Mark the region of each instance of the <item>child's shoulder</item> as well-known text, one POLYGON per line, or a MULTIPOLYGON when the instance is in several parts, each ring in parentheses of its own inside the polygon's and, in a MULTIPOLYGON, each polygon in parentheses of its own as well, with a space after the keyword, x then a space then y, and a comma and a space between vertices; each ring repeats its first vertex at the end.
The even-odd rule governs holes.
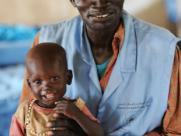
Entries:
POLYGON ((22 121, 25 119, 25 116, 28 110, 28 108, 30 103, 31 102, 27 100, 25 101, 24 101, 19 104, 17 109, 14 115, 16 118, 22 121))
POLYGON ((19 103, 16 113, 23 110, 27 109, 29 104, 30 104, 30 101, 28 100, 26 100, 24 101, 20 103, 19 103))

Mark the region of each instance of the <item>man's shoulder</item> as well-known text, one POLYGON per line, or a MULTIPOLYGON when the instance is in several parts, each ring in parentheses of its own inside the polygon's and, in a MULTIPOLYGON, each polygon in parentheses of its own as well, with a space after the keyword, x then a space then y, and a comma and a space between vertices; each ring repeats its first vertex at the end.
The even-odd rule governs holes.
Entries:
POLYGON ((137 31, 140 31, 141 33, 150 34, 154 37, 157 38, 155 37, 160 38, 168 38, 168 37, 172 39, 173 38, 175 38, 175 35, 173 34, 167 29, 157 25, 150 23, 140 19, 135 18, 134 21, 134 25, 137 31))
MULTIPOLYGON (((171 32, 165 28, 161 27, 151 23, 143 21, 143 20, 138 19, 134 19, 134 23, 135 33, 136 37, 138 38, 140 42, 145 43, 151 43, 159 45, 162 49, 166 47, 171 48, 169 47, 174 47, 178 41, 178 38, 171 32)), ((149 46, 152 47, 156 47, 156 48, 159 46, 149 46)))
POLYGON ((127 31, 132 31, 131 35, 132 34, 135 34, 135 35, 138 39, 142 41, 144 40, 148 41, 147 40, 157 41, 159 42, 166 41, 168 43, 173 40, 175 39, 176 41, 176 38, 174 34, 173 34, 168 30, 164 28, 151 23, 138 18, 131 15, 125 11, 123 13, 124 20, 127 21, 125 25, 127 25, 127 29, 131 29, 133 30, 129 30, 127 31), (133 32, 134 30, 134 33, 133 32))
POLYGON ((41 28, 41 30, 46 30, 50 29, 59 30, 61 28, 65 28, 63 27, 67 26, 65 27, 70 26, 73 24, 82 22, 81 21, 81 20, 80 16, 76 16, 70 19, 57 22, 56 23, 43 25, 41 28))

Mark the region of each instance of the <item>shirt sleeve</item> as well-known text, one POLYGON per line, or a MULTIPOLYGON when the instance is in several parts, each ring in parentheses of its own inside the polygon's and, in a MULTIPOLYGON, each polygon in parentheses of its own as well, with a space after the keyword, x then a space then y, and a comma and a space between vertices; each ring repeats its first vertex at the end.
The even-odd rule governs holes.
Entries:
POLYGON ((25 130, 24 125, 15 117, 17 116, 13 116, 12 119, 10 129, 9 135, 12 136, 25 136, 25 130))
POLYGON ((163 119, 163 129, 165 133, 169 136, 172 136, 181 135, 181 49, 178 44, 176 49, 174 61, 172 72, 172 74, 170 88, 169 96, 168 101, 168 106, 167 110, 163 119))
POLYGON ((175 53, 174 61, 172 70, 172 74, 171 78, 169 94, 168 99, 168 105, 167 109, 163 118, 162 126, 161 126, 155 130, 145 135, 146 136, 176 136, 181 135, 181 48, 177 45, 175 53))

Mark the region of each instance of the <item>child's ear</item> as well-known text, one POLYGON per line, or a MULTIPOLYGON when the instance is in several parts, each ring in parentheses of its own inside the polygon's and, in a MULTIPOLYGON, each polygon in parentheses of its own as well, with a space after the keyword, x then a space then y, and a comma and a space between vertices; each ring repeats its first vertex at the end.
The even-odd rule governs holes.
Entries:
POLYGON ((31 85, 29 79, 26 79, 27 83, 29 88, 31 88, 31 85))
POLYGON ((72 72, 73 71, 69 70, 67 72, 67 77, 66 81, 67 79, 67 84, 70 85, 72 81, 72 76, 73 78, 72 72))

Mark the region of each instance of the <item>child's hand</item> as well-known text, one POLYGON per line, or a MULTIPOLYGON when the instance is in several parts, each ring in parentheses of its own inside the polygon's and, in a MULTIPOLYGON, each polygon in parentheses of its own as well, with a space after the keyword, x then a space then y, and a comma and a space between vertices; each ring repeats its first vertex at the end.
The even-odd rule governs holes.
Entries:
POLYGON ((61 113, 54 113, 52 117, 54 117, 48 121, 46 125, 48 132, 47 130, 47 135, 50 136, 87 136, 80 126, 79 126, 77 122, 64 115, 61 113))
POLYGON ((58 114, 62 114, 68 117, 69 118, 73 119, 76 123, 78 123, 81 128, 82 131, 83 129, 83 135, 85 135, 85 134, 89 136, 104 136, 104 132, 100 124, 95 121, 94 121, 89 118, 80 110, 79 109, 75 104, 74 102, 76 101, 74 101, 65 99, 65 100, 60 101, 56 103, 55 112, 58 116, 58 114))
POLYGON ((70 118, 74 119, 79 115, 80 111, 74 103, 75 102, 71 100, 67 100, 66 99, 56 102, 56 107, 54 109, 56 113, 60 114, 60 113, 70 118))

